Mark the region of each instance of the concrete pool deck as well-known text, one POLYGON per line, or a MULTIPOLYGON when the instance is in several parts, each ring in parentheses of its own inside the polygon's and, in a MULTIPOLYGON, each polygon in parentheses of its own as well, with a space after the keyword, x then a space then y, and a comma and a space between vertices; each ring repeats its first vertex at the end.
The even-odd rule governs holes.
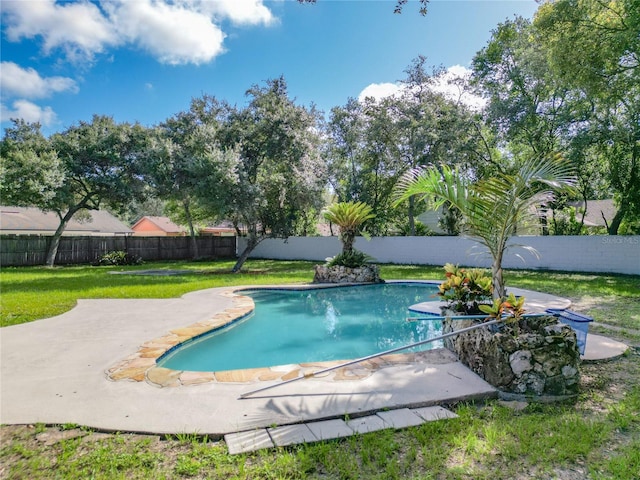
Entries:
MULTIPOLYGON (((481 400, 498 396, 496 390, 460 363, 447 350, 438 350, 412 362, 391 362, 363 377, 341 378, 338 382, 333 376, 307 379, 243 400, 238 399, 241 394, 278 381, 224 382, 194 383, 173 388, 161 388, 152 382, 129 379, 115 381, 109 377, 109 372, 152 340, 195 323, 206 322, 216 315, 235 306, 229 291, 239 289, 225 287, 194 292, 172 299, 126 300, 80 300, 75 308, 60 316, 0 329, 0 424, 55 424, 74 423, 102 430, 150 433, 195 433, 216 436, 278 425, 286 425, 349 415, 353 418, 380 410, 407 407, 415 408, 474 399, 481 400)), ((551 297, 533 292, 525 292, 529 303, 550 301, 551 297)))

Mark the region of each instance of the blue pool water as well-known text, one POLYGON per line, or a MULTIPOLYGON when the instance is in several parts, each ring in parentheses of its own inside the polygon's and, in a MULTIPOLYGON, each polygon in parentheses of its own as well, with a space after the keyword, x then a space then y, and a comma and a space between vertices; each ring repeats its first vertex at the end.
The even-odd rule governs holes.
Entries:
MULTIPOLYGON (((322 361, 355 359, 437 336, 442 332, 439 320, 408 322, 408 307, 416 303, 433 300, 438 285, 418 282, 404 282, 304 290, 254 290, 241 292, 253 298, 255 305, 254 313, 224 328, 181 346, 159 359, 159 366, 176 370, 199 371, 220 371, 322 361)), ((434 342, 416 349, 423 350, 440 346, 434 342)))

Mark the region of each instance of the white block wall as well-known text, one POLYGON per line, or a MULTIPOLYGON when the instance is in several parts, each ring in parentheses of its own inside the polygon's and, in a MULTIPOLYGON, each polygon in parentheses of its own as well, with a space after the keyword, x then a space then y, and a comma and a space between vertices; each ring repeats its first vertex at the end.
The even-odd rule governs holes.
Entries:
MULTIPOLYGON (((504 268, 521 269, 543 269, 584 272, 602 272, 640 275, 640 236, 528 236, 513 238, 503 262, 504 268), (526 245, 537 249, 539 258, 521 248, 515 245, 526 245)), ((442 265, 448 263, 489 268, 492 260, 476 242, 462 237, 437 237, 375 237, 369 241, 359 237, 356 241, 355 247, 373 257, 380 263, 442 265)), ((337 237, 292 237, 287 240, 277 239, 268 239, 259 244, 252 254, 252 258, 323 261, 341 251, 341 245, 337 237)), ((245 242, 243 238, 238 238, 238 253, 244 249, 245 242)))

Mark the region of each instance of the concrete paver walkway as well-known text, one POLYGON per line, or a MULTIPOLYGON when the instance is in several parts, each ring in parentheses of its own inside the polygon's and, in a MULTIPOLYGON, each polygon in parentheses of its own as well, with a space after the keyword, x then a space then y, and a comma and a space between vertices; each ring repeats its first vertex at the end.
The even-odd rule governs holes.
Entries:
POLYGON ((423 408, 409 409, 405 408, 378 412, 377 414, 346 421, 339 419, 312 422, 304 424, 292 425, 227 434, 224 438, 231 454, 243 453, 278 446, 287 446, 302 443, 309 443, 346 437, 359 433, 365 433, 388 428, 400 429, 420 425, 426 422, 454 418, 458 417, 454 413, 440 406, 432 406, 423 408))

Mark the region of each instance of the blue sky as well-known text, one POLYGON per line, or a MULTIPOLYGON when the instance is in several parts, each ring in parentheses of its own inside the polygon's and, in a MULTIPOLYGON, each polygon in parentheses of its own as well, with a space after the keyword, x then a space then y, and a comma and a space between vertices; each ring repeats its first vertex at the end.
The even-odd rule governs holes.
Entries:
POLYGON ((468 67, 475 53, 485 45, 497 24, 518 14, 530 18, 538 7, 534 0, 431 0, 427 17, 419 16, 417 3, 409 1, 401 15, 393 15, 395 0, 362 1, 318 0, 314 6, 293 1, 229 0, 118 0, 103 1, 3 0, 0 78, 3 128, 7 127, 9 118, 18 117, 42 123, 45 134, 59 131, 97 114, 113 116, 115 120, 153 125, 188 107, 191 99, 206 93, 240 106, 246 103, 245 91, 253 85, 283 75, 287 81, 290 95, 303 105, 314 103, 327 114, 332 107, 346 104, 347 98, 376 90, 375 85, 393 84, 405 76, 403 72, 417 55, 426 55, 429 65, 468 67))

